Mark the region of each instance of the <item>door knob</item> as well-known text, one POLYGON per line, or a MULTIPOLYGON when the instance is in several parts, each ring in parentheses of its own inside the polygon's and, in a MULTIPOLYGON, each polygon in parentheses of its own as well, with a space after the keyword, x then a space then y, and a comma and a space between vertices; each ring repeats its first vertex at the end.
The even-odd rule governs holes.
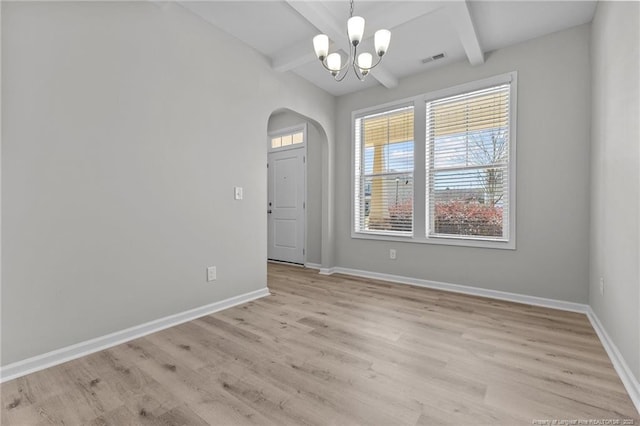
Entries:
POLYGON ((272 210, 270 209, 266 212, 269 214, 273 213, 272 212, 272 210))

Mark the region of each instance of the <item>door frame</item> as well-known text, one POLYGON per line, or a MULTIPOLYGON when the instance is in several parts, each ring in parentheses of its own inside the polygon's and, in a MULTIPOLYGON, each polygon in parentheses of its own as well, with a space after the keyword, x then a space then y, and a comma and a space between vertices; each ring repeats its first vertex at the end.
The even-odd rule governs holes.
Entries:
MULTIPOLYGON (((269 161, 271 153, 297 149, 303 149, 303 188, 304 192, 303 203, 303 214, 304 218, 303 237, 303 267, 307 262, 307 243, 308 225, 307 202, 307 162, 308 148, 307 131, 308 123, 304 122, 299 124, 271 131, 267 135, 267 167, 269 167, 269 161), (303 133, 303 140, 302 144, 289 145, 285 147, 276 148, 272 148, 271 143, 271 138, 301 132, 303 133)), ((269 180, 271 173, 267 172, 267 198, 269 193, 269 185, 271 184, 269 180)), ((269 219, 267 216, 267 226, 269 226, 269 219)), ((267 209, 270 209, 267 203, 267 209)), ((267 241, 268 245, 271 243, 267 241)), ((269 260, 267 255, 267 262, 269 260)))

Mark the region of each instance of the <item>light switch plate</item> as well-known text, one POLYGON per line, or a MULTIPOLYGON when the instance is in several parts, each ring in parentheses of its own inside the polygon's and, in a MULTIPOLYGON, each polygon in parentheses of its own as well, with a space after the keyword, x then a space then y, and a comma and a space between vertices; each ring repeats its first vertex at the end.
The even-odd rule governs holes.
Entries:
POLYGON ((243 198, 243 188, 241 187, 234 187, 234 199, 237 200, 242 200, 243 198))
POLYGON ((217 275, 216 266, 212 266, 207 268, 207 281, 213 281, 217 279, 217 275))

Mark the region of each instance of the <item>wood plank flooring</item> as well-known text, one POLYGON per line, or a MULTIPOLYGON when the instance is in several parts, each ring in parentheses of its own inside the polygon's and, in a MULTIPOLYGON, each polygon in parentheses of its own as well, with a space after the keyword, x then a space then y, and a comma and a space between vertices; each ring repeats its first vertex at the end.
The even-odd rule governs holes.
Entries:
POLYGON ((321 276, 315 271, 283 265, 269 264, 269 287, 274 295, 186 323, 1 385, 2 425, 86 424, 91 425, 301 425, 466 425, 529 425, 540 420, 567 420, 610 419, 639 425, 640 419, 585 315, 344 276, 321 276))

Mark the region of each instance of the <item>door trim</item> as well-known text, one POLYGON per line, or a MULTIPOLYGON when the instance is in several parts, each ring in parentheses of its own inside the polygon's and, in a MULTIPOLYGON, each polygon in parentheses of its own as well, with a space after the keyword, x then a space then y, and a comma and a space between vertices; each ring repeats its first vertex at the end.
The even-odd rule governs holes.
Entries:
MULTIPOLYGON (((303 249, 303 258, 302 265, 306 264, 308 250, 307 243, 308 228, 309 224, 307 210, 307 195, 308 191, 307 174, 308 173, 307 166, 308 149, 307 146, 307 131, 308 123, 304 122, 299 124, 271 131, 267 133, 267 167, 269 167, 269 155, 272 153, 295 149, 303 149, 303 184, 304 188, 303 207, 304 222, 303 249), (302 143, 279 148, 271 148, 271 138, 298 132, 303 131, 303 141, 302 143)), ((267 173, 267 195, 268 193, 270 184, 269 179, 270 173, 267 173)), ((267 261, 272 261, 270 260, 267 255, 267 261)), ((266 209, 270 208, 267 204, 266 209)), ((267 219, 267 227, 268 226, 268 217, 267 219)))

